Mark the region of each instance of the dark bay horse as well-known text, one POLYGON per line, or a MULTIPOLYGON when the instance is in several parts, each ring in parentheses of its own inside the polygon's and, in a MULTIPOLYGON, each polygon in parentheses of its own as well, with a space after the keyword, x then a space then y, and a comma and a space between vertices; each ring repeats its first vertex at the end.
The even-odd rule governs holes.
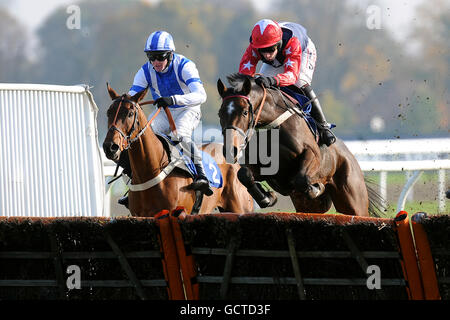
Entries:
MULTIPOLYGON (((294 111, 295 103, 289 99, 277 88, 264 88, 256 84, 252 77, 240 74, 232 74, 227 77, 231 87, 226 87, 219 78, 217 85, 219 93, 223 100, 219 113, 220 121, 224 137, 224 156, 235 161, 243 154, 244 164, 238 175, 240 179, 261 207, 273 205, 276 201, 275 195, 255 186, 255 181, 265 181, 276 191, 291 198, 297 212, 312 213, 326 213, 333 205, 339 213, 362 216, 377 215, 377 199, 372 199, 372 192, 368 192, 363 173, 356 159, 343 142, 339 139, 329 147, 319 146, 307 124, 298 111, 294 111), (259 162, 249 163, 249 140, 254 131, 253 139, 259 139, 259 128, 269 125, 271 131, 278 130, 279 138, 275 145, 267 140, 269 151, 278 146, 279 158, 279 167, 277 173, 270 175, 262 174, 263 165, 259 162)), ((259 152, 259 148, 252 151, 259 152)))
MULTIPOLYGON (((153 178, 157 177, 169 165, 169 156, 161 141, 153 131, 142 108, 139 104, 148 91, 145 90, 131 97, 125 94, 120 96, 108 84, 108 92, 113 101, 107 112, 109 130, 104 140, 103 147, 107 158, 117 162, 124 148, 128 148, 132 174, 131 185, 142 185, 153 178)), ((129 210, 133 216, 152 216, 164 209, 171 211, 180 206, 184 207, 187 213, 190 214, 195 200, 195 191, 189 188, 193 180, 188 174, 176 168, 161 181, 152 187, 137 191, 129 191, 129 210)), ((208 151, 217 163, 222 174, 224 185, 220 188, 213 188, 214 194, 208 197, 204 196, 199 213, 210 213, 217 207, 222 212, 246 213, 253 211, 253 200, 244 187, 237 178, 237 173, 241 165, 236 164, 228 164, 222 156, 222 144, 205 144, 202 149, 208 151)))

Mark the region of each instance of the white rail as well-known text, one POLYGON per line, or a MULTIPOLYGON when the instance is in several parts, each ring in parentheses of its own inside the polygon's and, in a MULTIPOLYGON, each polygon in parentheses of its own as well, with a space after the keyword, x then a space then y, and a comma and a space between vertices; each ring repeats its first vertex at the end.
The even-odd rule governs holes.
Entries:
POLYGON ((408 155, 427 154, 450 154, 450 138, 432 138, 430 139, 406 139, 384 140, 349 141, 345 141, 345 143, 352 153, 357 156, 369 156, 392 155, 402 155, 410 154, 408 155))
POLYGON ((361 169, 366 172, 380 172, 380 194, 384 200, 387 195, 387 176, 388 172, 400 171, 401 172, 412 172, 407 181, 403 189, 397 202, 397 212, 403 210, 406 198, 421 175, 425 171, 435 170, 438 171, 438 209, 441 214, 445 212, 446 191, 445 180, 446 170, 450 170, 450 162, 449 158, 450 150, 450 138, 436 138, 434 139, 409 139, 358 141, 351 141, 345 142, 349 149, 359 159, 365 159, 359 161, 361 169), (366 158, 382 158, 387 156, 394 157, 396 156, 415 160, 389 161, 385 160, 381 161, 370 161, 366 158), (431 158, 433 159, 416 160, 416 158, 431 158))
POLYGON ((397 212, 404 209, 405 201, 412 188, 424 171, 438 170, 438 209, 440 213, 445 213, 445 194, 446 190, 445 181, 446 170, 450 170, 450 160, 425 160, 421 161, 417 160, 411 161, 363 161, 359 162, 361 169, 366 172, 380 172, 380 187, 379 191, 382 198, 387 199, 387 172, 405 172, 412 171, 413 173, 408 179, 397 202, 397 212))

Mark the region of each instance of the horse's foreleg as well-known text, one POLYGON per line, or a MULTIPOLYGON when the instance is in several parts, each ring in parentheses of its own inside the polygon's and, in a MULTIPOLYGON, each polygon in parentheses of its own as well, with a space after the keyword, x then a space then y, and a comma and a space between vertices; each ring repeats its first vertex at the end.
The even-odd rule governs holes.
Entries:
POLYGON ((296 191, 306 194, 310 199, 314 199, 322 195, 325 190, 325 186, 320 182, 311 183, 311 179, 319 172, 320 164, 313 152, 307 149, 303 155, 299 165, 300 170, 296 176, 294 183, 296 191))
POLYGON ((273 206, 277 202, 277 198, 274 192, 268 192, 263 189, 260 183, 255 181, 252 173, 250 169, 246 167, 241 167, 238 172, 238 178, 241 183, 246 187, 248 192, 258 204, 262 208, 273 206))

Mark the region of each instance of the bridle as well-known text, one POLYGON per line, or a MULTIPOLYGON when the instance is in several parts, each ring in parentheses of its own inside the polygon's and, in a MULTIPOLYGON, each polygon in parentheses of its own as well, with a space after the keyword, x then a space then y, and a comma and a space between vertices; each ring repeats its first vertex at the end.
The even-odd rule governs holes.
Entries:
MULTIPOLYGON (((132 144, 136 141, 142 136, 153 121, 161 110, 159 107, 157 111, 153 116, 146 124, 136 135, 136 136, 132 138, 133 133, 139 128, 138 111, 140 109, 142 110, 141 106, 136 102, 126 98, 126 95, 121 95, 119 105, 117 108, 114 120, 107 130, 111 130, 116 131, 120 134, 121 140, 120 144, 121 150, 126 150, 130 148, 132 144), (116 123, 118 115, 123 102, 124 103, 126 102, 131 103, 136 110, 134 117, 133 124, 129 134, 125 134, 122 130, 117 127, 116 123)), ((154 103, 154 101, 148 101, 146 102, 142 102, 141 105, 154 103)))
POLYGON ((235 130, 237 132, 244 138, 244 143, 238 148, 238 154, 247 147, 248 144, 254 133, 260 117, 261 112, 263 108, 266 98, 266 90, 262 85, 263 91, 263 97, 257 109, 253 113, 253 106, 251 102, 249 97, 245 95, 230 95, 222 98, 224 102, 227 100, 234 98, 238 98, 243 99, 247 101, 249 106, 249 112, 250 116, 248 125, 248 129, 245 131, 233 125, 229 125, 222 130, 222 134, 225 135, 226 130, 229 129, 235 130), (256 117, 254 116, 256 111, 256 117))

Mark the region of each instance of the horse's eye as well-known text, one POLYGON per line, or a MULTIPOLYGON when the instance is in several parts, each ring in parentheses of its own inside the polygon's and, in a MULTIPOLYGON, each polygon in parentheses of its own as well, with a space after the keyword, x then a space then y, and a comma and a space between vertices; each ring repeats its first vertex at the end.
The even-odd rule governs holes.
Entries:
POLYGON ((130 118, 134 116, 134 112, 132 111, 130 111, 128 115, 130 118))
POLYGON ((243 113, 244 116, 247 116, 248 115, 248 111, 246 110, 244 110, 243 113))

